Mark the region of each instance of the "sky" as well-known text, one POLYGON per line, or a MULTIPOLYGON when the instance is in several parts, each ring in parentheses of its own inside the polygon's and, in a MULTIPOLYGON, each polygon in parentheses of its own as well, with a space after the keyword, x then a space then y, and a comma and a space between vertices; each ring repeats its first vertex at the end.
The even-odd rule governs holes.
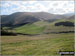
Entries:
POLYGON ((1 1, 1 3, 0 7, 1 7, 0 11, 1 11, 0 15, 7 15, 17 12, 46 12, 56 14, 63 14, 74 13, 74 5, 75 1, 71 0, 65 1, 64 0, 58 1, 60 0, 56 1, 39 1, 35 0, 37 1, 1 1))

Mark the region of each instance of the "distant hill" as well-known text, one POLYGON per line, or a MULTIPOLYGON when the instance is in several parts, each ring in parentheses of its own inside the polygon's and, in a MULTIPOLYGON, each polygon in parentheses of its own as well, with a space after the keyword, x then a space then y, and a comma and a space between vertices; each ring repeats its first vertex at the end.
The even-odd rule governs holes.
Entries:
POLYGON ((46 20, 49 21, 47 20, 59 19, 65 16, 61 15, 51 14, 50 13, 44 12, 36 12, 38 13, 33 13, 34 16, 42 20, 46 20))
POLYGON ((74 17, 75 15, 69 16, 69 17, 61 15, 46 13, 48 12, 16 12, 18 13, 14 13, 10 15, 1 15, 1 25, 3 26, 7 26, 3 28, 6 29, 10 29, 8 30, 13 29, 16 33, 29 34, 42 34, 57 33, 72 32, 74 32, 74 17), (10 27, 7 27, 8 26, 10 27))
POLYGON ((4 26, 17 26, 24 25, 30 23, 30 24, 38 21, 45 21, 52 22, 57 20, 58 19, 65 19, 67 17, 63 15, 52 14, 45 12, 16 12, 18 13, 14 13, 10 15, 1 15, 1 25, 4 26))
POLYGON ((65 14, 63 15, 69 17, 75 15, 75 13, 67 13, 69 14, 65 14))
POLYGON ((27 14, 27 16, 25 13, 21 13, 20 12, 16 13, 9 15, 5 17, 2 16, 1 19, 1 24, 4 26, 11 26, 16 25, 20 25, 28 23, 30 23, 34 22, 39 21, 39 19, 27 14))
POLYGON ((75 19, 75 15, 72 16, 66 19, 75 19))

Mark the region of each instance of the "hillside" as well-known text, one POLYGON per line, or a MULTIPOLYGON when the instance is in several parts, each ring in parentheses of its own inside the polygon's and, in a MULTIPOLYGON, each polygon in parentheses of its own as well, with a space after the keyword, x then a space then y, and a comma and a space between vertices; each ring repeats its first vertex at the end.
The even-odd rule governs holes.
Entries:
POLYGON ((5 18, 2 14, 1 18, 1 22, 2 26, 13 26, 17 25, 15 26, 19 25, 18 26, 23 24, 30 23, 31 23, 42 20, 43 21, 47 21, 52 22, 60 18, 65 17, 62 15, 58 15, 52 14, 45 12, 16 12, 18 13, 14 13, 10 15, 7 15, 5 18))
POLYGON ((71 19, 75 20, 73 19, 75 19, 75 15, 72 16, 66 19, 72 20, 71 19))
POLYGON ((6 16, 4 16, 6 15, 2 16, 1 21, 1 25, 3 26, 10 27, 14 29, 16 29, 14 30, 18 33, 31 34, 38 34, 51 33, 55 33, 65 31, 72 31, 73 33, 74 29, 74 26, 73 28, 74 24, 74 17, 75 15, 71 16, 72 17, 67 18, 62 15, 58 15, 52 14, 45 12, 33 12, 35 13, 29 12, 16 12, 18 13, 14 13, 10 15, 6 16), (56 25, 58 22, 60 26, 56 26, 56 25), (65 25, 62 24, 61 26, 62 21, 65 25), (70 23, 71 25, 68 24, 70 23), (68 21, 69 23, 67 23, 68 21), (71 26, 73 27, 70 27, 71 26))
POLYGON ((11 26, 24 24, 28 23, 32 23, 40 20, 32 16, 28 15, 24 15, 24 13, 20 14, 22 13, 18 14, 20 13, 15 13, 13 14, 6 16, 8 17, 1 18, 1 22, 2 26, 11 26))
MULTIPOLYGON (((31 34, 43 34, 46 33, 44 34, 55 33, 63 32, 61 33, 65 32, 69 32, 69 31, 73 32, 74 30, 74 26, 65 26, 68 25, 67 22, 67 20, 60 20, 62 19, 55 21, 51 23, 42 21, 39 21, 32 24, 27 24, 23 26, 16 28, 16 32, 20 33, 31 34), (59 23, 60 25, 60 22, 65 22, 66 25, 63 25, 55 26, 56 23, 59 23)), ((72 20, 68 21, 68 22, 72 22, 74 20, 70 21, 72 20)), ((73 24, 74 24, 74 23, 73 22, 73 24)))
POLYGON ((38 27, 37 25, 33 24, 26 24, 26 25, 19 27, 15 29, 17 33, 21 33, 28 34, 39 34, 43 32, 45 28, 45 26, 42 26, 38 27))

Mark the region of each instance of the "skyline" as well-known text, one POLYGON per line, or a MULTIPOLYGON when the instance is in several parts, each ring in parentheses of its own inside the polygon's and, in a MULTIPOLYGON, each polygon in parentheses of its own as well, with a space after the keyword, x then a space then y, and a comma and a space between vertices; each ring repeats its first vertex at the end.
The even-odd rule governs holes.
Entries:
POLYGON ((1 8, 1 12, 0 15, 7 15, 17 12, 46 12, 54 14, 63 14, 74 13, 74 5, 75 1, 1 1, 1 6, 0 4, 1 8))

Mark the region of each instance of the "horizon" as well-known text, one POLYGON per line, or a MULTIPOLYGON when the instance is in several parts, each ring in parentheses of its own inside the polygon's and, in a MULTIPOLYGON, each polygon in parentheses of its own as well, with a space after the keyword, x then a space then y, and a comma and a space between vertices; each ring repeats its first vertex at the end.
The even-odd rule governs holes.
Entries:
POLYGON ((1 11, 0 15, 8 15, 18 12, 47 12, 48 13, 61 15, 66 14, 75 13, 74 10, 74 5, 75 1, 12 1, 14 2, 10 1, 1 1, 1 11))
MULTIPOLYGON (((44 11, 39 11, 41 12, 16 12, 9 14, 2 14, 5 15, 10 15, 16 13, 40 13, 44 11)), ((43 12, 46 13, 47 13, 55 15, 66 15, 70 14, 71 15, 75 15, 75 12, 71 13, 59 14, 55 14, 47 12, 43 12)), ((0 15, 1 15, 1 14, 0 13, 0 15)))

